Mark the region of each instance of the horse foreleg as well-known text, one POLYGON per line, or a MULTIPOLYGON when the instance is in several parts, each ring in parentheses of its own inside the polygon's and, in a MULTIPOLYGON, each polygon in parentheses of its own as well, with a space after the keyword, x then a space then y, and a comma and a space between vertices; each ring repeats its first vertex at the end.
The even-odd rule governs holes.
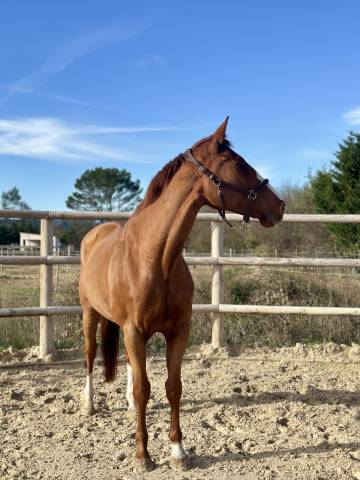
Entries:
POLYGON ((83 413, 86 415, 90 415, 94 413, 93 392, 93 366, 96 354, 97 345, 96 340, 96 332, 100 317, 96 311, 87 305, 83 305, 83 321, 84 343, 84 351, 87 371, 86 384, 84 391, 84 398, 83 413))
POLYGON ((148 471, 153 470, 154 466, 147 449, 148 439, 148 435, 146 427, 146 406, 150 396, 150 384, 147 377, 146 369, 145 340, 142 334, 135 328, 131 326, 130 327, 124 326, 124 337, 125 345, 132 369, 133 379, 133 392, 137 414, 136 448, 135 459, 137 469, 141 471, 148 471))
POLYGON ((185 326, 183 324, 181 330, 176 335, 172 335, 166 338, 167 344, 166 356, 168 372, 168 377, 165 384, 167 397, 169 401, 171 410, 171 420, 169 436, 172 446, 170 459, 170 463, 174 468, 184 470, 188 465, 188 461, 187 454, 182 444, 182 435, 179 418, 180 401, 182 392, 181 373, 181 365, 184 353, 187 345, 189 334, 189 325, 185 326))
POLYGON ((131 415, 135 410, 135 402, 133 392, 133 371, 130 362, 129 356, 125 348, 125 354, 127 362, 127 385, 126 396, 128 403, 128 411, 131 415))

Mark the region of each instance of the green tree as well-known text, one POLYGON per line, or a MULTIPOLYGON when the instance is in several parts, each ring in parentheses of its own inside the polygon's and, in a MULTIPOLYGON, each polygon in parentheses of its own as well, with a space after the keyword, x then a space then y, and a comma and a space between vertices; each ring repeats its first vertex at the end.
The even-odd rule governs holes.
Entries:
POLYGON ((139 180, 132 181, 130 172, 124 169, 96 167, 98 168, 86 170, 75 182, 75 192, 67 198, 66 203, 68 208, 76 210, 83 210, 106 211, 121 210, 125 211, 132 210, 142 200, 140 195, 142 191, 139 180))
MULTIPOLYGON (((360 134, 351 132, 339 147, 329 169, 324 169, 317 172, 311 179, 311 185, 317 210, 321 213, 348 214, 360 214, 360 134)), ((360 226, 353 224, 333 224, 328 227, 334 235, 336 242, 340 248, 348 249, 355 248, 360 248, 360 226)))
POLYGON ((23 200, 20 194, 19 190, 15 185, 14 187, 10 189, 7 191, 3 191, 1 195, 1 208, 4 209, 14 209, 29 210, 30 206, 24 201, 23 200))
MULTIPOLYGON (((19 232, 37 233, 39 230, 39 221, 34 219, 22 219, 18 220, 10 219, 2 219, 0 222, 0 244, 3 245, 14 244, 19 243, 19 232)), ((13 210, 17 209, 26 210, 30 210, 30 206, 23 200, 17 187, 13 187, 7 191, 3 191, 0 198, 0 205, 2 209, 9 209, 13 210)))

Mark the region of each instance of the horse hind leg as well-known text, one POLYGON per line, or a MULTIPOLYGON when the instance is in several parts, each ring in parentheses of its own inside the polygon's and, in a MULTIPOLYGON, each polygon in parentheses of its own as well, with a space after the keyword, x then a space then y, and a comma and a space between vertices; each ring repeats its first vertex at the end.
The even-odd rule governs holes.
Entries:
POLYGON ((95 412, 93 400, 94 391, 93 390, 93 366, 96 355, 97 345, 96 339, 97 327, 101 316, 91 306, 83 305, 83 321, 84 343, 84 351, 87 374, 86 379, 86 383, 84 391, 84 401, 82 411, 84 415, 91 415, 95 412))

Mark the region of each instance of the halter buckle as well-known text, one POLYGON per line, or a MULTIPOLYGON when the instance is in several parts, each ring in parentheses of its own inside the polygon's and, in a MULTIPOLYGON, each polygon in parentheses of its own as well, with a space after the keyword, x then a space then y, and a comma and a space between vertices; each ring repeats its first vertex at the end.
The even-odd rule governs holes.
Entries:
POLYGON ((257 198, 257 192, 254 190, 249 190, 248 194, 247 196, 248 200, 253 201, 257 198))
POLYGON ((251 227, 251 222, 247 222, 244 220, 242 220, 238 226, 233 225, 228 222, 225 220, 228 225, 229 225, 231 230, 242 229, 252 228, 251 227))

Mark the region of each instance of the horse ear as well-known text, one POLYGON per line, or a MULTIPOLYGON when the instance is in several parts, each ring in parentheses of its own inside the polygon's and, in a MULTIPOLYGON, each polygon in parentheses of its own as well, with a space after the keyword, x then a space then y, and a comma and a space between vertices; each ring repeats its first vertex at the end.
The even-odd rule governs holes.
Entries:
POLYGON ((213 139, 219 144, 221 144, 224 142, 226 134, 226 130, 229 117, 230 116, 227 116, 223 123, 220 125, 214 133, 213 135, 213 139))

